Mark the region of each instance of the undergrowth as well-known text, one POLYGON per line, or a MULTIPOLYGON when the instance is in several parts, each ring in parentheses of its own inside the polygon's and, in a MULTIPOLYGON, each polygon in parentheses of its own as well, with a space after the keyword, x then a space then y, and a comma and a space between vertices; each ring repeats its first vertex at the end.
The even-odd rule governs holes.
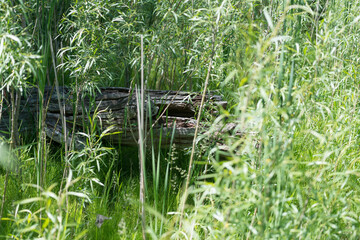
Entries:
POLYGON ((9 110, 10 114, 0 116, 1 124, 10 123, 0 146, 0 190, 1 208, 0 237, 12 239, 184 239, 358 239, 360 222, 359 207, 360 196, 359 181, 359 91, 357 71, 359 67, 359 3, 355 1, 316 0, 260 1, 92 1, 20 1, 0 0, 0 58, 1 106, 9 110), (79 148, 67 143, 57 144, 46 137, 44 122, 46 107, 43 96, 45 85, 69 85, 80 96, 79 90, 92 96, 100 86, 138 86, 142 68, 147 88, 198 91, 204 91, 205 80, 209 80, 209 89, 222 95, 227 102, 227 109, 218 108, 200 113, 203 129, 195 141, 195 149, 170 144, 167 148, 156 144, 148 144, 140 155, 138 148, 115 145, 106 140, 112 129, 100 129, 99 112, 87 116, 90 120, 78 136, 82 143, 79 148), (19 130, 17 109, 20 105, 20 98, 32 87, 39 89, 39 113, 35 136, 22 134, 19 130), (145 198, 141 202, 139 178, 145 176, 145 198), (140 170, 139 155, 144 158, 145 170, 140 170), (141 50, 146 61, 141 65, 141 50))

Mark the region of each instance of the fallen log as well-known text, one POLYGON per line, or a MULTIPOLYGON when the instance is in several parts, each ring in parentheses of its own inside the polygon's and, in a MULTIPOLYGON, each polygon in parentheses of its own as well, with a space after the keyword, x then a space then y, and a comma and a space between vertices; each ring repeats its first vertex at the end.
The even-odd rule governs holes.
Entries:
MULTIPOLYGON (((58 99, 55 89, 46 88, 44 94, 44 100, 46 108, 45 125, 46 135, 55 142, 61 143, 65 141, 70 145, 73 127, 75 125, 75 133, 85 132, 95 124, 99 135, 106 130, 105 139, 115 144, 130 145, 136 145, 138 140, 137 113, 137 102, 134 89, 112 87, 102 88, 93 96, 85 93, 78 95, 69 88, 62 86, 59 90, 60 99, 58 99), (59 105, 59 100, 62 107, 66 124, 66 139, 64 133, 59 105)), ((160 144, 165 147, 172 141, 175 145, 187 146, 191 145, 194 135, 196 123, 196 113, 201 101, 201 95, 197 93, 174 91, 147 90, 145 94, 146 98, 144 109, 147 120, 147 129, 146 139, 148 143, 160 144)), ((20 133, 34 133, 37 128, 39 112, 38 91, 34 88, 29 91, 27 95, 22 98, 19 119, 20 133)), ((212 94, 206 94, 206 109, 215 115, 219 107, 226 108, 227 102, 222 100, 221 96, 212 94)), ((4 135, 10 132, 9 126, 10 110, 5 104, 0 125, 0 132, 4 135)), ((76 134, 75 144, 80 147, 83 140, 80 135, 76 134)))

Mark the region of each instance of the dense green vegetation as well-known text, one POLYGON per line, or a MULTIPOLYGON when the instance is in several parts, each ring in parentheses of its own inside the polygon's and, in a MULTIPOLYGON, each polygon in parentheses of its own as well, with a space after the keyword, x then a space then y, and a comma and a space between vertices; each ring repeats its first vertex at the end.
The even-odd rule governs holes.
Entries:
POLYGON ((0 122, 10 122, 10 130, 0 145, 0 234, 2 238, 29 239, 141 239, 145 237, 149 239, 360 239, 359 135, 360 121, 358 117, 360 91, 357 72, 359 68, 360 6, 359 1, 331 0, 232 0, 198 1, 66 0, 0 0, 0 62, 1 106, 8 103, 11 109, 10 120, 0 116, 0 122), (114 146, 101 140, 104 135, 97 131, 98 118, 94 115, 84 130, 86 141, 83 149, 78 150, 66 144, 58 145, 45 137, 44 120, 46 108, 42 94, 46 86, 70 86, 78 93, 94 94, 101 86, 135 87, 141 83, 141 49, 144 53, 144 76, 146 88, 197 91, 211 90, 221 94, 228 103, 228 108, 219 110, 220 114, 216 117, 205 111, 201 112, 202 121, 209 127, 196 138, 196 148, 181 148, 175 145, 165 149, 153 144, 139 154, 137 148, 114 146), (32 86, 39 89, 40 110, 36 136, 25 135, 19 132, 18 109, 20 96, 25 95, 32 86), (145 176, 144 220, 141 216, 140 176, 145 176), (236 124, 236 128, 213 139, 219 127, 227 123, 236 124), (95 221, 98 214, 112 217, 96 228, 95 221), (146 158, 144 171, 139 170, 139 155, 146 158), (235 134, 240 131, 244 133, 241 137, 235 134), (141 48, 141 37, 145 45, 141 48))

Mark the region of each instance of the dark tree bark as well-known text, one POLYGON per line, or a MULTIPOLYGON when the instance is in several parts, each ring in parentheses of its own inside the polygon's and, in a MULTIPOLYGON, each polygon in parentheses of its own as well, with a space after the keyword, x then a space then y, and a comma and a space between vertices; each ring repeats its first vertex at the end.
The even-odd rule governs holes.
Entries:
MULTIPOLYGON (((71 89, 64 87, 60 89, 60 96, 64 96, 65 108, 64 112, 66 117, 67 141, 70 145, 71 141, 73 127, 75 126, 75 132, 82 132, 84 128, 83 124, 89 124, 89 117, 96 115, 98 134, 111 127, 111 129, 105 138, 115 144, 130 145, 137 145, 138 138, 137 117, 137 113, 136 108, 137 104, 135 89, 110 87, 101 89, 93 98, 86 95, 79 96, 84 102, 76 101, 76 92, 72 92, 71 89), (77 102, 79 106, 74 106, 77 102)), ((167 146, 173 137, 173 143, 178 145, 185 146, 191 145, 194 134, 196 122, 195 117, 201 98, 200 94, 194 93, 175 91, 166 91, 148 90, 146 93, 145 111, 148 121, 146 140, 150 144, 150 129, 152 132, 153 140, 157 145, 161 139, 162 146, 167 146), (173 136, 173 128, 175 128, 173 136)), ((44 95, 45 102, 49 102, 46 115, 45 124, 46 135, 54 141, 60 143, 65 141, 63 132, 63 128, 60 116, 60 111, 57 98, 54 90, 47 88, 44 95)), ((32 89, 27 96, 22 98, 21 103, 21 109, 19 113, 19 123, 22 135, 26 132, 31 133, 35 133, 37 124, 38 98, 38 94, 36 89, 32 89)), ((227 102, 223 101, 220 96, 211 94, 206 96, 207 110, 215 115, 219 106, 226 108, 227 102)), ((7 121, 0 120, 0 131, 5 135, 9 130, 9 125, 7 121)), ((75 133, 74 142, 76 147, 81 147, 81 138, 75 133)), ((9 113, 9 108, 3 108, 4 119, 9 113)))

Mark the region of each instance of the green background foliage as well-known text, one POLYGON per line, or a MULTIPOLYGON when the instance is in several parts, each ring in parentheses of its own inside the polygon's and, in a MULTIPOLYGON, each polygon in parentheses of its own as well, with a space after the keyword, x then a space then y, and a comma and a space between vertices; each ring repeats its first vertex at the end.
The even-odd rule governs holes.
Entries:
MULTIPOLYGON (((204 110, 203 122, 207 130, 198 136, 192 176, 183 219, 181 223, 181 202, 191 149, 174 146, 166 149, 151 145, 146 150, 146 237, 156 239, 359 239, 359 130, 359 88, 357 71, 359 67, 359 16, 360 4, 356 1, 310 0, 271 1, 267 0, 165 1, 145 0, 141 1, 81 0, 74 1, 16 0, 0 0, 0 60, 1 104, 15 110, 12 118, 0 121, 16 121, 17 96, 25 95, 31 86, 39 89, 40 112, 36 136, 25 136, 13 130, 3 141, 20 163, 15 169, 0 168, 0 197, 2 204, 1 237, 21 239, 142 239, 142 232, 139 211, 139 161, 137 148, 110 145, 102 141, 107 132, 98 133, 97 112, 91 119, 81 135, 86 139, 82 150, 74 150, 71 146, 57 145, 45 137, 42 119, 46 110, 42 97, 45 86, 64 85, 73 87, 77 91, 94 93, 98 87, 133 87, 140 84, 140 38, 144 37, 144 71, 146 87, 150 89, 202 91, 211 60, 209 89, 221 95, 228 103, 227 109, 219 109, 217 117, 204 110), (97 213, 111 217, 98 229, 95 224, 97 213), (230 123, 236 128, 218 135, 218 128, 230 123)), ((12 129, 17 129, 17 124, 12 124, 12 129)))

